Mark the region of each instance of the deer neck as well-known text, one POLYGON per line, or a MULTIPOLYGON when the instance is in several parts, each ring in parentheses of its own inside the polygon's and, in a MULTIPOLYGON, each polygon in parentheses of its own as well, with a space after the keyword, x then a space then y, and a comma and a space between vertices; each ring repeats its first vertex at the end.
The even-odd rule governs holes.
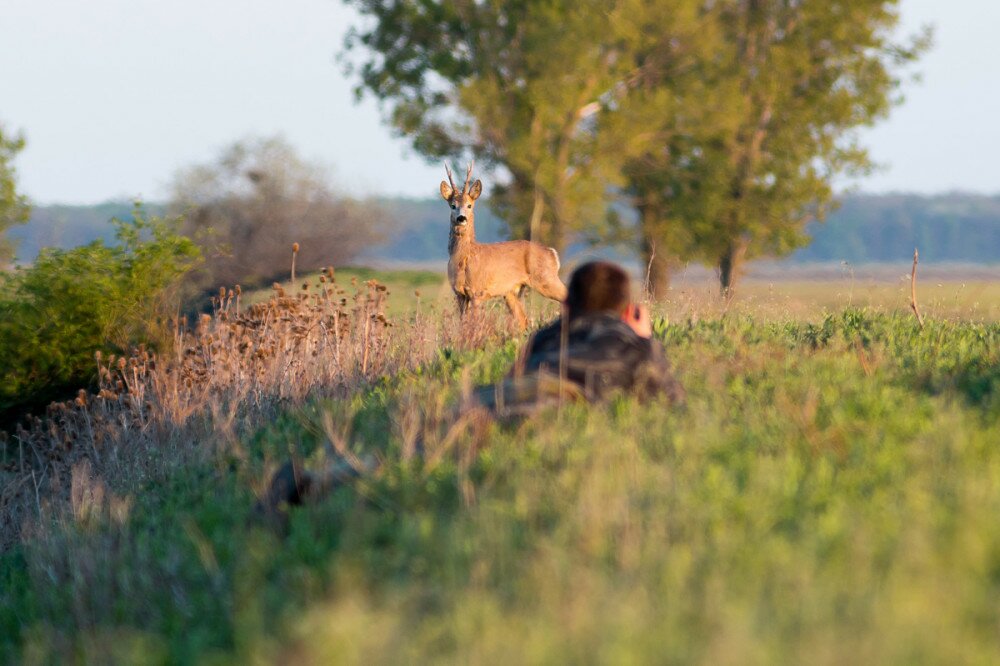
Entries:
POLYGON ((463 227, 452 227, 449 238, 449 255, 453 258, 460 258, 468 253, 476 244, 474 226, 471 220, 468 224, 463 227))

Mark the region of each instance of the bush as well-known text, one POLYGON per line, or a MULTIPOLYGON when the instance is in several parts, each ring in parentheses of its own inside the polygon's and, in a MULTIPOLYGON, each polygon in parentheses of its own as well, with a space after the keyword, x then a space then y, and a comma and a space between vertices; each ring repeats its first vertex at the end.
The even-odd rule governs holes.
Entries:
POLYGON ((201 256, 193 241, 175 233, 180 219, 146 218, 138 207, 129 221, 115 220, 117 243, 107 246, 102 240, 71 250, 44 249, 33 265, 0 277, 0 420, 5 421, 24 409, 36 408, 90 381, 95 372, 94 352, 121 352, 138 343, 160 348, 168 342, 167 318, 180 305, 180 279, 194 267, 201 256))
POLYGON ((199 286, 210 289, 220 285, 260 286, 286 274, 290 265, 293 243, 298 243, 297 267, 304 272, 348 263, 378 241, 388 221, 382 206, 349 198, 334 192, 322 167, 303 160, 287 142, 280 138, 239 141, 225 150, 215 162, 186 169, 178 174, 174 183, 172 211, 185 213, 185 232, 200 241, 209 260, 198 282, 199 286))

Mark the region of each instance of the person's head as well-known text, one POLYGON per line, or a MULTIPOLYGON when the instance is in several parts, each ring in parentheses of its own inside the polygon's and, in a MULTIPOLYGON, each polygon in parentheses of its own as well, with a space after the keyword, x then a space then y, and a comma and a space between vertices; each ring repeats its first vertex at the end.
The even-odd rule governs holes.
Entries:
POLYGON ((613 263, 605 261, 594 261, 582 265, 574 271, 570 279, 566 304, 570 320, 582 315, 601 313, 620 315, 628 309, 631 303, 631 288, 629 276, 622 268, 613 263))

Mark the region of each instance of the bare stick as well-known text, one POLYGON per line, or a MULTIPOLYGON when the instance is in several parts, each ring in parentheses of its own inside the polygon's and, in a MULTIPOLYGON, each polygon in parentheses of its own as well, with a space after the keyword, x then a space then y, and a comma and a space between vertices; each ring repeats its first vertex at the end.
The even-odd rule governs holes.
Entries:
POLYGON ((913 263, 911 275, 911 301, 910 305, 917 318, 921 330, 924 326, 924 321, 918 307, 916 295, 916 273, 918 261, 918 251, 915 247, 913 258, 913 263))
POLYGON ((40 496, 38 482, 35 477, 35 473, 32 469, 31 474, 32 481, 34 485, 36 504, 39 515, 41 517, 42 509, 40 503, 40 496))
POLYGON ((651 246, 651 252, 646 272, 644 288, 647 302, 652 302, 651 280, 650 282, 652 265, 655 259, 656 253, 656 247, 654 241, 651 246))
POLYGON ((569 312, 568 307, 565 302, 561 304, 560 331, 559 364, 558 387, 559 392, 558 407, 558 419, 562 416, 563 390, 567 376, 568 348, 568 343, 569 327, 568 316, 569 312))

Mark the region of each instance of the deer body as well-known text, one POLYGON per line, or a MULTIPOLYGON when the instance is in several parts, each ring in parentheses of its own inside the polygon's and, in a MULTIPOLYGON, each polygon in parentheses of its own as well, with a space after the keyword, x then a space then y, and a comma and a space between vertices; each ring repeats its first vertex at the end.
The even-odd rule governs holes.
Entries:
POLYGON ((470 165, 463 191, 456 190, 448 170, 449 182, 441 182, 441 195, 452 207, 449 249, 448 277, 462 313, 486 300, 503 297, 508 308, 522 330, 527 327, 527 318, 519 298, 524 289, 530 288, 550 299, 561 301, 566 298, 566 288, 558 276, 559 260, 556 250, 531 241, 511 241, 495 243, 479 243, 475 240, 474 219, 474 205, 482 190, 482 182, 478 180, 469 188, 472 167, 470 165))

